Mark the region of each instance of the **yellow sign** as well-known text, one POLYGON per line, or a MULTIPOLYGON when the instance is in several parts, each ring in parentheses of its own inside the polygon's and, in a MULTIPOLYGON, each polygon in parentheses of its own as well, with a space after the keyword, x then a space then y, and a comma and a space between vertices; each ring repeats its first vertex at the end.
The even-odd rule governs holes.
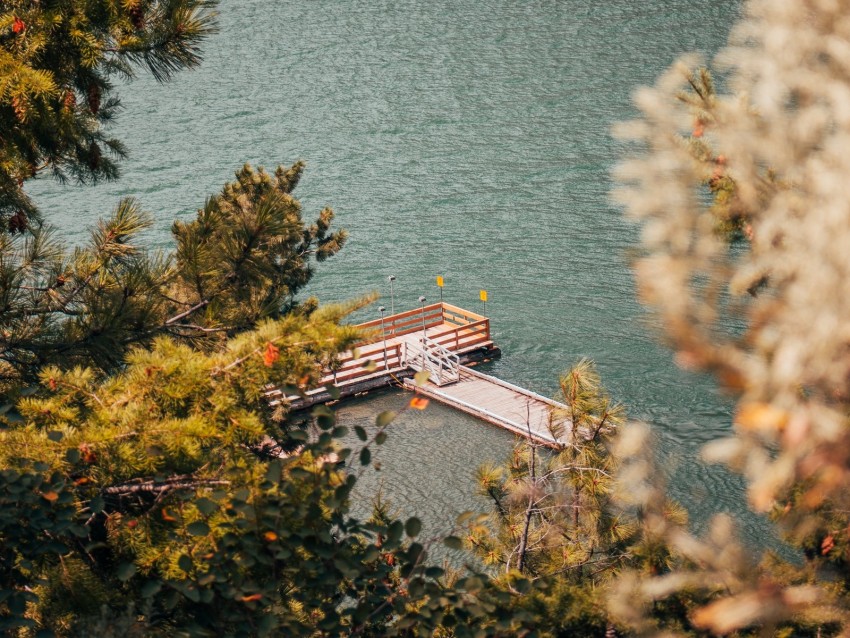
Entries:
POLYGON ((488 300, 487 297, 487 291, 485 290, 480 290, 480 294, 479 296, 481 301, 485 302, 488 300))
POLYGON ((436 279, 437 286, 441 288, 444 286, 444 281, 442 276, 437 276, 436 279))

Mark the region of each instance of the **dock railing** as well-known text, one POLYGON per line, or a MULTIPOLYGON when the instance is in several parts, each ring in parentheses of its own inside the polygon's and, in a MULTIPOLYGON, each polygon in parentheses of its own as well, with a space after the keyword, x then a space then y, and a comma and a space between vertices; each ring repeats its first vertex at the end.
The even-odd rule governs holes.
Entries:
POLYGON ((439 386, 458 381, 460 372, 460 363, 458 355, 452 352, 429 339, 425 338, 421 340, 413 340, 405 343, 405 363, 417 371, 427 371, 430 376, 430 380, 439 386))
MULTIPOLYGON (((406 340, 397 338, 423 332, 423 326, 427 334, 429 355, 439 352, 450 359, 457 360, 455 353, 464 353, 486 345, 491 342, 489 318, 444 302, 440 302, 383 318, 383 335, 381 319, 362 323, 355 326, 368 335, 368 340, 357 345, 353 350, 343 353, 323 372, 319 387, 311 392, 318 392, 322 386, 329 384, 341 386, 351 384, 381 374, 396 373, 409 367, 408 357, 412 354, 405 350, 406 340)), ((451 373, 448 366, 434 376, 441 380, 457 380, 457 365, 451 373)), ((269 396, 280 395, 280 390, 270 390, 269 396)))
POLYGON ((404 352, 403 343, 386 344, 386 347, 381 341, 362 346, 352 351, 343 353, 330 369, 325 371, 322 382, 338 384, 345 383, 371 374, 396 370, 404 367, 404 352))
POLYGON ((412 310, 384 317, 383 321, 378 319, 356 325, 363 330, 379 331, 383 328, 387 338, 408 334, 423 330, 423 323, 425 330, 441 325, 443 321, 443 310, 441 302, 412 310))
POLYGON ((384 318, 358 324, 357 327, 365 331, 378 332, 379 338, 382 326, 386 339, 423 331, 423 326, 426 331, 440 326, 440 331, 428 333, 428 338, 443 347, 453 351, 462 351, 491 341, 489 318, 444 302, 438 302, 427 306, 389 316, 384 318))

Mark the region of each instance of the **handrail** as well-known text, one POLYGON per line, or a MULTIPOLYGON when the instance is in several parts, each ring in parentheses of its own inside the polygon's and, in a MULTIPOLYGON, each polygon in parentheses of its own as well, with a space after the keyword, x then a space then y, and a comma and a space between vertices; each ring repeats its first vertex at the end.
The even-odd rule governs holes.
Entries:
POLYGON ((383 334, 387 336, 399 336, 415 332, 421 328, 424 321, 426 329, 446 324, 460 328, 485 322, 489 329, 489 321, 486 317, 444 302, 437 302, 426 306, 409 310, 358 324, 356 327, 362 330, 383 330, 383 334))
POLYGON ((405 349, 405 365, 420 370, 427 370, 430 374, 432 381, 438 385, 459 380, 459 371, 460 365, 458 356, 445 348, 427 338, 423 337, 421 342, 422 346, 414 342, 406 342, 405 349))
POLYGON ((447 343, 454 340, 456 348, 462 339, 465 340, 478 335, 483 335, 487 341, 490 337, 489 324, 489 319, 485 319, 462 326, 451 327, 441 331, 430 334, 428 338, 438 343, 443 342, 447 343))
POLYGON ((387 334, 401 334, 397 328, 417 325, 417 321, 420 326, 423 316, 427 319, 438 319, 438 324, 442 323, 443 307, 441 303, 435 303, 422 307, 387 316, 382 319, 377 319, 359 324, 355 327, 362 329, 379 329, 383 326, 387 334))

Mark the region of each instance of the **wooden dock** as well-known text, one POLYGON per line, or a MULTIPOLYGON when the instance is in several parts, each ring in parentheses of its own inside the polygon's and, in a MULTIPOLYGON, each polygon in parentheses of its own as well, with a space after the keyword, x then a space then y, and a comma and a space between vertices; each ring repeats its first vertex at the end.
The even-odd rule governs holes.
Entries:
POLYGON ((567 407, 528 390, 474 370, 466 366, 460 366, 460 378, 456 383, 440 387, 430 381, 418 387, 410 378, 404 381, 405 388, 450 406, 536 442, 553 447, 564 444, 562 411, 567 407))
POLYGON ((466 365, 500 356, 500 351, 492 340, 488 318, 446 303, 442 302, 357 325, 370 338, 352 351, 343 353, 330 369, 325 370, 320 387, 301 395, 286 396, 279 388, 268 389, 267 396, 273 406, 285 402, 293 412, 315 405, 364 393, 383 386, 398 385, 542 444, 555 447, 565 444, 564 438, 553 423, 563 420, 564 405, 525 389, 472 369, 466 365), (429 380, 420 386, 411 378, 421 370, 429 371, 429 380))

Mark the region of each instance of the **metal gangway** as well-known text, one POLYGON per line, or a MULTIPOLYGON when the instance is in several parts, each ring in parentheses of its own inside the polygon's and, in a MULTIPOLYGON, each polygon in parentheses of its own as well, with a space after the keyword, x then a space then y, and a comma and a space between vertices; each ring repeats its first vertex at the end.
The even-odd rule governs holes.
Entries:
POLYGON ((406 341, 403 358, 404 365, 416 371, 427 371, 431 382, 438 386, 442 386, 457 382, 460 377, 460 360, 458 355, 423 335, 418 341, 406 341))

